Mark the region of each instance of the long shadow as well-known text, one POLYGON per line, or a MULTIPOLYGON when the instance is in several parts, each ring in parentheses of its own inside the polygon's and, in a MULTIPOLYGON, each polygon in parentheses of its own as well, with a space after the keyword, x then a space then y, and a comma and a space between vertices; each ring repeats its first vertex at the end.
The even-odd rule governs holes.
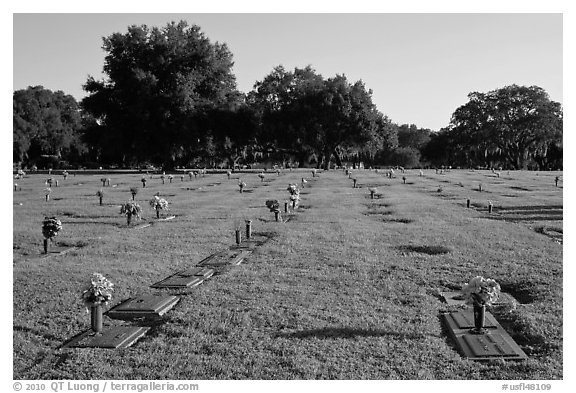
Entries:
POLYGON ((39 336, 51 341, 61 341, 61 338, 55 336, 49 333, 44 333, 38 330, 23 326, 19 326, 15 325, 14 327, 13 325, 13 331, 17 332, 16 331, 29 333, 34 335, 39 336))
POLYGON ((379 329, 365 329, 341 327, 339 328, 333 327, 335 328, 328 328, 305 330, 287 333, 278 333, 274 336, 280 338, 297 338, 301 339, 312 338, 330 339, 364 337, 396 337, 400 339, 423 339, 427 336, 423 334, 415 333, 404 333, 391 331, 387 331, 379 329))
POLYGON ((529 205, 527 206, 517 206, 503 207, 502 210, 559 210, 563 209, 563 205, 529 205))
POLYGON ((563 216, 559 216, 527 216, 523 217, 503 216, 489 216, 484 218, 493 220, 506 221, 512 222, 531 221, 563 221, 563 216))
POLYGON ((563 214, 563 210, 544 210, 546 209, 538 210, 519 210, 497 209, 497 208, 493 211, 503 214, 508 214, 512 216, 525 215, 561 215, 563 214))

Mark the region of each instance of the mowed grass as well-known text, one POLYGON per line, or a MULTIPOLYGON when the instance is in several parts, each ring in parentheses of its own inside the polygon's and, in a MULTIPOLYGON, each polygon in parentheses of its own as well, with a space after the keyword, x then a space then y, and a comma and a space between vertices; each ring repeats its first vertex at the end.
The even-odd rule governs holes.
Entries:
MULTIPOLYGON (((309 171, 283 171, 280 176, 267 174, 264 183, 254 174, 240 174, 250 192, 239 194, 236 180, 219 173, 181 182, 179 176, 163 185, 156 174, 143 190, 138 174, 110 174, 112 187, 105 187, 104 206, 99 206, 96 191, 101 188, 100 175, 76 175, 54 187, 49 203, 43 200, 46 175, 31 175, 18 181, 23 191, 14 192, 14 379, 529 379, 562 379, 562 187, 554 187, 555 172, 504 172, 498 177, 488 171, 452 171, 444 173, 409 171, 390 180, 380 171, 354 171, 359 188, 341 171, 324 172, 313 180, 309 171), (158 323, 148 323, 151 332, 129 349, 57 349, 64 341, 88 328, 90 320, 79 297, 92 272, 100 272, 115 283, 114 304, 139 294, 172 294, 148 286, 234 244, 234 228, 244 226, 244 219, 253 219, 253 233, 271 239, 257 249, 240 265, 223 269, 200 286, 183 292, 181 302, 158 323), (522 362, 472 362, 460 357, 441 323, 440 313, 455 310, 440 299, 438 292, 458 289, 474 275, 494 278, 521 303, 513 310, 494 314, 530 358, 522 362), (286 185, 307 178, 300 205, 289 222, 279 224, 265 206, 266 199, 287 199, 286 185), (80 246, 69 253, 42 258, 41 220, 47 215, 57 215, 64 227, 56 242, 80 246), (119 215, 119 203, 131 199, 129 187, 140 187, 136 199, 143 206, 145 222, 154 222, 150 228, 127 229, 125 218, 119 215), (176 219, 158 223, 146 202, 157 192, 166 198, 176 219), (368 187, 377 187, 383 198, 371 200, 368 187), (493 214, 487 214, 488 199, 494 204, 493 214), (466 209, 466 199, 471 198, 472 208, 466 209)), ((128 323, 105 319, 108 326, 128 323)))

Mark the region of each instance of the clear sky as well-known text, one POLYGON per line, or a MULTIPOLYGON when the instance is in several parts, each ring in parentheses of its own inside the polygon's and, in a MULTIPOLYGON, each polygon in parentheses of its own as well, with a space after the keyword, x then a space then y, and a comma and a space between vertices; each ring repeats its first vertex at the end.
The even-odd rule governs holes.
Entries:
POLYGON ((435 130, 448 125, 451 115, 457 107, 467 102, 467 94, 473 91, 485 92, 511 84, 537 85, 545 89, 553 100, 563 102, 562 55, 562 14, 341 14, 230 14, 95 14, 16 14, 13 18, 13 88, 17 90, 32 85, 40 85, 52 90, 61 90, 79 99, 85 95, 81 87, 89 74, 100 79, 105 53, 101 48, 102 38, 116 32, 124 33, 129 25, 163 26, 171 21, 185 20, 190 24, 197 24, 211 41, 225 42, 233 54, 235 63, 233 70, 240 91, 248 92, 276 66, 281 64, 288 69, 310 65, 325 78, 344 73, 351 82, 361 79, 373 92, 373 99, 379 110, 396 123, 410 123, 435 130))

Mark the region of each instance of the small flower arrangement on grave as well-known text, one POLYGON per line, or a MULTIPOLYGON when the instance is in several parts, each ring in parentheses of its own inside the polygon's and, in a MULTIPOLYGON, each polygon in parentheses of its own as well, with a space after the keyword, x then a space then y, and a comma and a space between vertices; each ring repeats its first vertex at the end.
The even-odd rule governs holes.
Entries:
POLYGON ((146 181, 147 181, 145 177, 142 177, 141 181, 143 186, 144 189, 146 186, 146 181))
POLYGON ((240 180, 239 179, 238 187, 239 185, 240 192, 241 194, 246 186, 246 183, 240 180))
POLYGON ((173 179, 173 175, 168 175, 169 182, 171 183, 173 179))
POLYGON ((26 173, 21 169, 20 168, 17 172, 18 175, 22 177, 26 175, 26 173))
POLYGON ((52 240, 56 236, 57 236, 59 232, 62 228, 62 222, 55 217, 45 217, 42 223, 42 231, 44 238, 48 240, 52 240))
POLYGON ((228 170, 226 173, 228 179, 230 179, 231 175, 232 175, 231 171, 228 170))
POLYGON ((64 179, 66 180, 68 176, 68 172, 67 171, 63 171, 62 176, 63 174, 64 179))
POLYGON ((99 273, 93 273, 91 279, 90 285, 83 292, 81 297, 88 312, 92 306, 105 305, 112 300, 112 293, 114 289, 114 285, 105 277, 99 273))
POLYGON ((97 191, 96 195, 99 199, 100 206, 101 204, 102 206, 102 202, 104 195, 104 191, 101 189, 97 191))
POLYGON ((52 188, 49 187, 45 188, 44 192, 46 201, 50 200, 49 199, 50 193, 51 193, 51 189, 52 188))
POLYGON ((150 207, 156 210, 157 219, 158 217, 159 219, 160 211, 161 210, 169 210, 168 207, 168 203, 165 199, 158 197, 160 196, 155 195, 153 199, 149 201, 150 207))
POLYGON ((50 186, 51 187, 54 182, 55 184, 55 180, 52 178, 48 178, 50 179, 47 179, 45 184, 50 186))
POLYGON ((130 190, 130 192, 132 196, 132 200, 135 200, 135 196, 136 196, 138 192, 138 188, 136 187, 131 187, 130 190))
POLYGON ((292 204, 294 208, 298 203, 300 199, 300 197, 299 196, 300 192, 296 184, 289 184, 287 190, 290 194, 290 200, 292 204))
POLYGON ((280 210, 280 202, 277 200, 267 200, 265 204, 269 208, 270 212, 279 212, 280 210))
POLYGON ((481 276, 477 276, 472 278, 469 283, 464 285, 461 291, 462 291, 466 304, 479 305, 490 305, 498 299, 500 292, 500 286, 494 279, 486 279, 481 276))
POLYGON ((140 219, 141 208, 137 203, 130 201, 128 202, 127 202, 121 206, 120 214, 122 214, 126 215, 127 219, 127 224, 130 225, 132 217, 134 216, 138 219, 140 219))
POLYGON ((258 176, 261 180, 263 183, 265 176, 263 173, 259 173, 261 174, 258 174, 258 176))

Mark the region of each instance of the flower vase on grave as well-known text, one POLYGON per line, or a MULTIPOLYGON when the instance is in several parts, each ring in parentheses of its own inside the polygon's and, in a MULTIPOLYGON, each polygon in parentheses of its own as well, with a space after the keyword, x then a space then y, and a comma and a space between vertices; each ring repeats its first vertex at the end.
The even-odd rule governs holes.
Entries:
POLYGON ((485 334, 486 330, 484 329, 486 305, 474 302, 473 307, 474 322, 475 328, 471 329, 471 334, 485 334))
POLYGON ((102 305, 98 303, 97 304, 93 304, 91 307, 91 328, 94 332, 99 333, 102 331, 103 327, 103 320, 102 305))
POLYGON ((130 226, 131 222, 131 214, 128 214, 126 215, 127 219, 127 225, 130 226))
POLYGON ((158 220, 160 217, 159 209, 156 209, 156 214, 158 220))
POLYGON ((279 220, 280 212, 278 211, 276 211, 274 212, 275 216, 275 221, 278 222, 279 220))
POLYGON ((48 252, 48 239, 45 238, 43 242, 44 252, 44 254, 47 254, 48 252))
POLYGON ((241 243, 241 232, 238 228, 235 232, 236 242, 237 246, 238 245, 241 243))
POLYGON ((251 225, 252 221, 250 220, 245 220, 246 228, 246 238, 249 239, 251 238, 251 225))

